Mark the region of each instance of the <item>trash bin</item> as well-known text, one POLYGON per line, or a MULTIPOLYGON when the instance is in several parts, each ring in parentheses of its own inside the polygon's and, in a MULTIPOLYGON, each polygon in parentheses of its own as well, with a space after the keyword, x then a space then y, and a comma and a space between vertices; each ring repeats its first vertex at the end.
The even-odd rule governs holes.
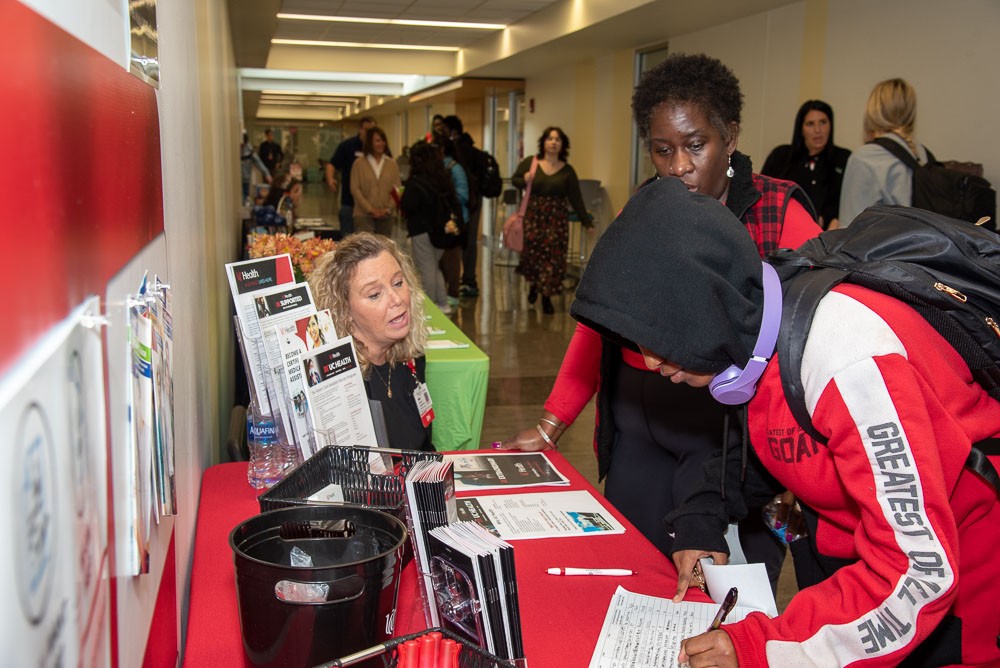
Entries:
POLYGON ((238 525, 230 534, 230 545, 233 550, 245 665, 254 667, 313 666, 365 648, 391 637, 401 565, 401 556, 408 532, 399 519, 383 512, 353 505, 286 508, 265 512, 238 525))

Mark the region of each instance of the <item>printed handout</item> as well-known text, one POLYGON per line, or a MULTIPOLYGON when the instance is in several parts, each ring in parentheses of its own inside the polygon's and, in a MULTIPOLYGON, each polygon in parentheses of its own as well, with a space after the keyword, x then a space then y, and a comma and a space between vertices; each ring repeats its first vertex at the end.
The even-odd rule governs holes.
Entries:
POLYGON ((530 493, 461 498, 457 500, 459 520, 474 521, 504 540, 615 534, 625 533, 625 528, 588 490, 562 492, 530 493))
POLYGON ((558 471, 543 453, 525 453, 469 454, 446 454, 447 458, 453 462, 455 473, 456 489, 460 491, 515 488, 534 486, 556 486, 569 485, 569 480, 558 471))
MULTIPOLYGON (((703 603, 684 601, 676 604, 670 599, 633 593, 619 586, 610 603, 589 668, 676 668, 681 641, 705 632, 714 619, 719 607, 719 603, 703 603)), ((738 605, 727 616, 727 622, 741 621, 755 609, 738 605)))
POLYGON ((265 379, 268 395, 271 400, 273 417, 280 418, 283 431, 288 441, 297 443, 303 450, 303 457, 307 454, 302 447, 302 440, 294 431, 291 397, 286 386, 282 353, 280 348, 277 330, 316 313, 308 283, 302 283, 261 291, 255 294, 255 299, 264 305, 264 315, 257 309, 258 328, 261 333, 260 348, 264 355, 260 361, 266 368, 265 379))
POLYGON ((258 406, 268 406, 265 383, 267 369, 257 364, 265 353, 257 350, 261 336, 258 324, 258 316, 268 316, 266 301, 255 299, 260 292, 282 286, 289 286, 295 283, 290 254, 282 255, 226 264, 226 272, 240 325, 243 344, 248 367, 247 371, 251 389, 258 406))
POLYGON ((352 338, 346 337, 325 346, 316 348, 301 356, 302 369, 306 384, 307 409, 317 436, 317 448, 329 445, 356 445, 370 447, 378 447, 368 398, 352 338))
POLYGON ((311 431, 306 393, 306 384, 303 373, 302 355, 315 348, 323 346, 337 339, 329 309, 325 309, 276 328, 284 376, 284 385, 291 405, 290 416, 294 434, 306 460, 318 450, 311 431))

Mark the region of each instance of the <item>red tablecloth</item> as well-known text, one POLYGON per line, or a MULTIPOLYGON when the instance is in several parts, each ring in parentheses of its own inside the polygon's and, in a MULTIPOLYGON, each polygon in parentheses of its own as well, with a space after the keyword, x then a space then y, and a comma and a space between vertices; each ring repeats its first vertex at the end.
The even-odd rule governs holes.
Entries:
MULTIPOLYGON (((672 595, 677 585, 674 566, 606 501, 559 453, 548 453, 553 465, 569 478, 572 489, 589 489, 627 528, 626 534, 514 541, 525 649, 530 668, 586 666, 591 659, 610 600, 619 584, 634 592, 664 597, 672 595), (638 572, 632 577, 562 577, 546 575, 546 568, 556 566, 629 568, 638 572)), ((236 593, 233 556, 228 544, 228 534, 241 522, 259 512, 255 491, 247 483, 245 462, 212 466, 203 476, 194 549, 187 634, 184 661, 187 667, 242 665, 242 645, 236 593)), ((412 563, 403 571, 396 625, 397 636, 426 628, 416 582, 416 570, 412 563)), ((495 492, 484 491, 462 494, 479 496, 494 493, 510 493, 506 490, 495 492)), ((708 601, 699 591, 688 595, 693 600, 708 601)), ((523 492, 538 492, 546 488, 527 488, 523 492)))

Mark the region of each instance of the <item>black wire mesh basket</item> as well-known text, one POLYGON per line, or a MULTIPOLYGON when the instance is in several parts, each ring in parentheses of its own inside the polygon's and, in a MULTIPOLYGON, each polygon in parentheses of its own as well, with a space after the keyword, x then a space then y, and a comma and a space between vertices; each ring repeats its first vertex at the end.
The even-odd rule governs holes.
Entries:
POLYGON ((455 641, 461 648, 458 658, 458 667, 463 668, 528 668, 525 658, 512 661, 501 659, 445 628, 430 628, 420 632, 390 639, 386 642, 348 656, 325 663, 314 668, 337 668, 364 664, 366 666, 380 666, 384 668, 398 668, 400 658, 398 648, 402 643, 412 640, 418 640, 432 632, 439 632, 441 636, 455 641), (381 664, 376 660, 381 658, 381 664))
POLYGON ((338 486, 342 502, 390 513, 404 520, 405 488, 405 475, 417 461, 426 460, 442 461, 442 453, 356 446, 326 446, 258 498, 261 512, 281 508, 308 505, 325 505, 338 502, 324 501, 311 498, 332 485, 338 486), (386 473, 371 472, 370 458, 373 453, 381 456, 386 464, 386 473))

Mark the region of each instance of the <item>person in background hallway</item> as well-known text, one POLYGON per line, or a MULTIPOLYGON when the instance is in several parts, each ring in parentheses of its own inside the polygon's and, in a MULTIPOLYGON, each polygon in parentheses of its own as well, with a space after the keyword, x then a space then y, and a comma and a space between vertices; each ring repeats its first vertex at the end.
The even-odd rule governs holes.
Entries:
POLYGON ((386 133, 377 126, 369 129, 363 147, 364 158, 355 161, 351 169, 350 187, 354 202, 354 226, 357 231, 372 231, 387 236, 391 236, 395 209, 393 194, 401 185, 398 168, 394 159, 388 156, 389 151, 386 133))
MULTIPOLYGON (((731 366, 744 370, 752 356, 767 361, 757 381, 748 380, 746 451, 733 445, 727 465, 705 470, 701 494, 718 498, 722 487, 729 516, 746 513, 748 487, 741 482, 741 462, 754 458, 818 516, 806 538, 821 554, 841 559, 844 565, 820 582, 797 591, 782 614, 772 618, 760 612, 684 640, 674 665, 722 668, 787 667, 1000 666, 997 556, 1000 552, 1000 502, 996 488, 965 465, 973 443, 1000 435, 1000 403, 989 395, 954 348, 914 309, 886 294, 844 282, 822 298, 808 331, 800 370, 811 420, 826 442, 813 442, 795 420, 782 387, 779 356, 755 349, 761 331, 803 326, 800 322, 765 316, 764 302, 781 296, 780 284, 769 291, 757 246, 741 230, 731 211, 714 199, 691 193, 669 178, 639 190, 594 248, 577 290, 570 314, 600 331, 637 346, 648 369, 709 398, 708 385, 731 366), (811 441, 790 458, 778 442, 800 442, 811 441)), ((721 536, 727 519, 700 495, 690 511, 691 525, 721 536)), ((673 557, 681 577, 705 555, 726 562, 711 544, 695 545, 673 557)), ((685 539, 677 525, 677 543, 685 539)))
POLYGON ((340 187, 341 197, 341 205, 338 215, 341 233, 346 236, 354 230, 353 216, 354 202, 350 186, 351 170, 355 160, 363 155, 364 140, 368 130, 376 125, 374 118, 366 116, 359 120, 359 129, 357 135, 345 139, 336 148, 330 160, 325 167, 325 181, 329 189, 336 194, 340 187), (338 172, 342 182, 337 181, 338 172))
POLYGON ((761 171, 765 175, 797 183, 809 196, 818 215, 820 225, 825 228, 838 226, 841 188, 844 172, 851 151, 834 145, 834 115, 830 105, 820 100, 808 100, 801 105, 794 121, 792 144, 777 146, 767 158, 761 171))
POLYGON ((340 241, 335 249, 319 259, 308 280, 318 308, 330 308, 336 332, 353 336, 369 399, 381 402, 390 442, 394 448, 432 451, 431 405, 418 404, 417 397, 426 393, 424 348, 427 340, 421 287, 409 257, 388 237, 359 231, 340 241))
POLYGON ((444 133, 436 137, 443 159, 443 163, 452 180, 459 209, 453 212, 461 219, 455 219, 460 231, 458 244, 449 246, 445 251, 441 264, 447 288, 448 302, 453 307, 458 305, 460 294, 460 282, 462 270, 462 248, 466 242, 468 227, 466 223, 469 217, 471 190, 467 167, 461 159, 454 142, 444 133))
POLYGON ((257 167, 261 174, 261 178, 267 183, 271 184, 271 173, 257 154, 249 140, 248 134, 244 131, 240 149, 242 196, 245 202, 249 196, 249 191, 253 167, 257 167))
POLYGON ((585 228, 593 227, 593 218, 585 208, 576 171, 567 163, 570 145, 569 137, 558 127, 550 126, 539 137, 537 154, 526 158, 519 164, 512 177, 513 186, 523 189, 527 186, 526 178, 531 168, 533 157, 537 157, 538 162, 524 219, 524 249, 516 270, 530 284, 528 302, 533 305, 540 293, 542 297, 543 313, 554 314, 551 297, 562 293, 562 284, 566 271, 569 225, 567 201, 585 228))
POLYGON ((414 263, 428 298, 447 315, 453 314, 453 307, 448 303, 446 286, 440 264, 446 249, 459 243, 458 227, 448 229, 447 224, 458 205, 451 179, 442 162, 438 147, 420 140, 410 148, 410 174, 400 202, 400 210, 406 224, 411 243, 414 263))
POLYGON ((454 115, 448 115, 443 121, 445 128, 454 144, 461 164, 466 168, 470 189, 465 237, 463 242, 462 259, 462 271, 460 291, 461 296, 474 297, 479 295, 478 283, 476 275, 477 267, 477 255, 480 236, 480 226, 483 200, 481 186, 483 176, 481 168, 484 163, 480 156, 482 151, 475 147, 475 141, 464 129, 461 119, 454 115))
POLYGON ((271 229, 284 228, 277 231, 291 233, 294 228, 295 209, 299 203, 303 189, 302 182, 297 179, 291 179, 287 173, 281 173, 274 178, 263 203, 253 209, 254 218, 257 226, 271 229))
MULTIPOLYGON (((847 226, 865 208, 877 204, 910 206, 912 202, 912 171, 882 146, 867 143, 853 152, 847 164, 841 195, 841 226, 847 226)), ((916 92, 904 79, 894 78, 877 83, 867 101, 863 125, 864 140, 868 142, 879 137, 886 137, 904 147, 923 165, 927 160, 926 148, 916 141, 914 134, 916 115, 916 92)))
POLYGON ((436 114, 432 117, 431 130, 425 135, 424 142, 432 144, 436 143, 436 137, 446 135, 446 130, 444 124, 444 117, 440 114, 436 114))
MULTIPOLYGON (((638 353, 603 339, 593 329, 578 324, 539 422, 521 431, 503 445, 524 450, 541 450, 553 445, 597 391, 598 427, 595 434, 599 477, 605 481, 605 497, 666 555, 689 546, 672 539, 664 520, 696 492, 705 461, 720 451, 724 438, 739 444, 742 435, 738 410, 728 410, 708 395, 649 371, 638 353)), ((754 241, 760 256, 781 247, 796 247, 821 231, 807 209, 808 199, 796 184, 753 174, 750 158, 737 151, 743 99, 738 79, 722 62, 704 55, 675 54, 644 74, 633 94, 633 116, 657 174, 654 179, 680 179, 689 189, 724 202, 754 241)), ((786 551, 764 524, 758 510, 740 525, 740 539, 749 561, 764 562, 774 586, 786 551)), ((687 517, 670 517, 675 529, 684 528, 687 517)))
POLYGON ((265 131, 265 140, 260 145, 258 152, 262 160, 268 169, 270 173, 274 174, 280 165, 283 158, 283 152, 280 144, 274 141, 273 130, 269 128, 265 131))

